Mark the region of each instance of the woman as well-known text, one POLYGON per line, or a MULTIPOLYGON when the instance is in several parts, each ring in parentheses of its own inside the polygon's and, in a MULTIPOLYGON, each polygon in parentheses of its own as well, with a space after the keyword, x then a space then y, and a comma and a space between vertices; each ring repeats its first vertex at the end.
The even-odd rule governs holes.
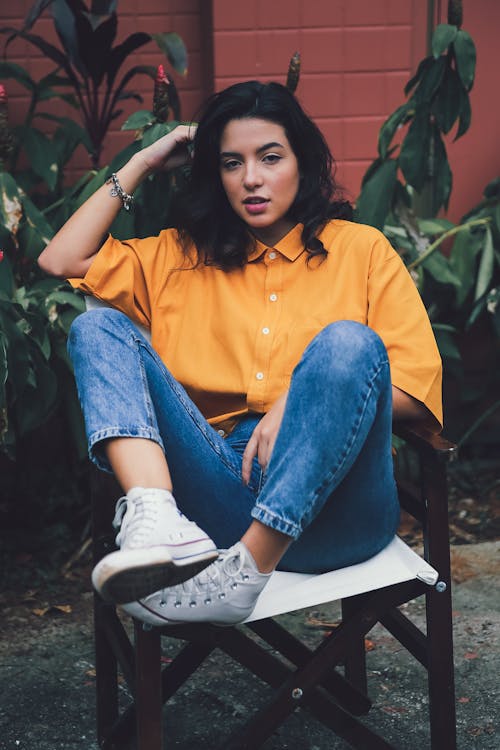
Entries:
POLYGON ((349 205, 337 200, 331 173, 332 160, 323 136, 284 86, 249 81, 229 88, 210 99, 198 126, 181 126, 137 154, 68 221, 40 256, 40 267, 116 308, 95 310, 76 318, 69 341, 92 457, 102 469, 112 469, 126 494, 117 504, 118 550, 105 557, 93 571, 93 584, 104 597, 123 603, 128 611, 152 625, 186 621, 237 622, 247 618, 274 568, 316 573, 353 564, 378 553, 395 534, 399 512, 392 471, 391 420, 426 420, 431 429, 440 429, 440 359, 425 310, 413 283, 397 254, 377 230, 349 222, 349 205), (176 228, 163 231, 158 237, 123 242, 103 237, 121 207, 128 208, 134 191, 151 172, 176 166, 189 158, 194 143, 189 191, 176 228), (150 329, 152 346, 141 336, 132 320, 150 329))

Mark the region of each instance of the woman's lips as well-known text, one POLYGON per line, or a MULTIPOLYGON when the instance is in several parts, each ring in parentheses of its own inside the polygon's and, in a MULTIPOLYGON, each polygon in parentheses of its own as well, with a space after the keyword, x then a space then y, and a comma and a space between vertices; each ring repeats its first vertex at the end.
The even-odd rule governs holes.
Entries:
POLYGON ((244 208, 249 214, 254 215, 259 214, 265 212, 269 200, 264 198, 258 197, 251 197, 253 198, 248 198, 243 201, 244 208))

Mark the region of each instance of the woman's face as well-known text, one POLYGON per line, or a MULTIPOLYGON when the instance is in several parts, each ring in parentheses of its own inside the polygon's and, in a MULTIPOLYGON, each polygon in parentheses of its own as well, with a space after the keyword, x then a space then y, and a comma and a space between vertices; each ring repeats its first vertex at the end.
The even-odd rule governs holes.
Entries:
POLYGON ((293 226, 294 222, 286 216, 297 194, 299 183, 299 171, 298 162, 282 126, 273 122, 257 118, 233 119, 227 124, 222 134, 220 148, 220 173, 223 186, 230 204, 237 215, 244 221, 255 236, 269 246, 276 244, 293 226))

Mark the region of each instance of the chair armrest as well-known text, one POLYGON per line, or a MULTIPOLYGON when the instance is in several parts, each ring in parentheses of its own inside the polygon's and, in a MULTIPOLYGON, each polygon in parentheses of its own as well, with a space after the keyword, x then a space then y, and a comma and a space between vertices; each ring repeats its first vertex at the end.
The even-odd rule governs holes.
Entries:
POLYGON ((404 440, 418 452, 423 457, 430 455, 445 462, 450 462, 458 459, 458 449, 455 444, 447 440, 438 434, 432 433, 422 425, 416 422, 401 422, 393 425, 393 433, 404 440))

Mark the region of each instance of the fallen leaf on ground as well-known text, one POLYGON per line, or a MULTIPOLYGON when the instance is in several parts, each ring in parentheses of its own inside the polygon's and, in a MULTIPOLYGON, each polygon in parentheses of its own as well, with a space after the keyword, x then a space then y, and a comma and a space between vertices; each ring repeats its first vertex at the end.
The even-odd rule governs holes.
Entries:
POLYGON ((305 622, 306 626, 314 628, 333 629, 337 628, 340 623, 337 621, 331 621, 323 620, 312 615, 307 617, 305 622))
POLYGON ((31 610, 33 614, 39 616, 43 616, 49 612, 57 611, 61 612, 65 614, 69 614, 73 611, 71 605, 51 605, 41 608, 35 608, 31 610))

